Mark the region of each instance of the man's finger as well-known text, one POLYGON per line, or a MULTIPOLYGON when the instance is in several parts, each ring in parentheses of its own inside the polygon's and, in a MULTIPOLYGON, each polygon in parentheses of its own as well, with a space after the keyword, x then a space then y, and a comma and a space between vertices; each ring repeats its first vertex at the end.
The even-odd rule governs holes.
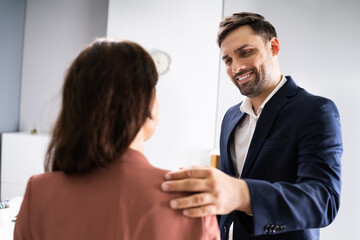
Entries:
POLYGON ((190 208, 199 207, 211 204, 215 203, 214 202, 214 200, 211 194, 205 193, 200 193, 198 194, 194 194, 190 196, 185 197, 176 199, 170 201, 170 207, 174 209, 186 209, 190 208))
POLYGON ((190 179, 186 179, 171 181, 166 181, 161 184, 161 188, 163 191, 170 192, 190 192, 207 191, 211 190, 207 181, 203 179, 189 178, 190 179))
POLYGON ((191 168, 186 168, 179 171, 165 173, 165 179, 168 180, 176 180, 188 178, 206 178, 209 174, 210 168, 208 167, 189 167, 191 168))
POLYGON ((187 216, 188 217, 203 217, 217 214, 216 209, 217 208, 213 205, 207 205, 202 207, 194 208, 183 210, 183 215, 187 216))

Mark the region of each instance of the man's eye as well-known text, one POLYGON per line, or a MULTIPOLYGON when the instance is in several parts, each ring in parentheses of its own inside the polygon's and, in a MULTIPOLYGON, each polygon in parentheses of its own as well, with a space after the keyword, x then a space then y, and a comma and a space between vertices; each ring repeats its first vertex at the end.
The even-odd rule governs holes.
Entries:
POLYGON ((227 65, 231 64, 232 60, 231 62, 231 59, 227 58, 229 59, 225 59, 224 61, 225 65, 227 65))
POLYGON ((251 51, 252 50, 245 50, 241 52, 241 56, 243 57, 246 57, 250 55, 251 51))

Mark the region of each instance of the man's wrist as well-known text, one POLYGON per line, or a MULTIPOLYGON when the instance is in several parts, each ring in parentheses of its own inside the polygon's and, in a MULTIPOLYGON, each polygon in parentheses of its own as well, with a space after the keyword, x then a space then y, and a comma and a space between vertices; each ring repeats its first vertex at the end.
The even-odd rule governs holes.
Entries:
POLYGON ((239 180, 240 190, 239 203, 238 208, 237 210, 245 212, 248 215, 252 216, 251 200, 250 193, 248 185, 245 180, 241 179, 239 180))

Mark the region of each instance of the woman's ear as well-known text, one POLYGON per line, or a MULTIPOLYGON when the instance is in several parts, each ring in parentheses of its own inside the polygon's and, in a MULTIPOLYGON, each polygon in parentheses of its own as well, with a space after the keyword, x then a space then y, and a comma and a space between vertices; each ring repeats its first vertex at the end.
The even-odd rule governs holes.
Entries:
POLYGON ((158 122, 159 106, 158 100, 156 95, 154 95, 154 98, 152 102, 151 111, 151 116, 149 116, 142 127, 142 130, 144 134, 144 140, 146 140, 150 138, 154 133, 158 122))

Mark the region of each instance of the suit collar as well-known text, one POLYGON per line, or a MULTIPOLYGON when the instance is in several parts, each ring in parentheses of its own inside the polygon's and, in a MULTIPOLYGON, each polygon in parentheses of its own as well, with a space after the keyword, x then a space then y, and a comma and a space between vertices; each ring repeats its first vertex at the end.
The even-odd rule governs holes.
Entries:
POLYGON ((292 78, 291 76, 286 76, 287 81, 286 82, 278 91, 273 97, 274 98, 288 97, 292 97, 296 95, 298 88, 297 84, 295 82, 292 78))

